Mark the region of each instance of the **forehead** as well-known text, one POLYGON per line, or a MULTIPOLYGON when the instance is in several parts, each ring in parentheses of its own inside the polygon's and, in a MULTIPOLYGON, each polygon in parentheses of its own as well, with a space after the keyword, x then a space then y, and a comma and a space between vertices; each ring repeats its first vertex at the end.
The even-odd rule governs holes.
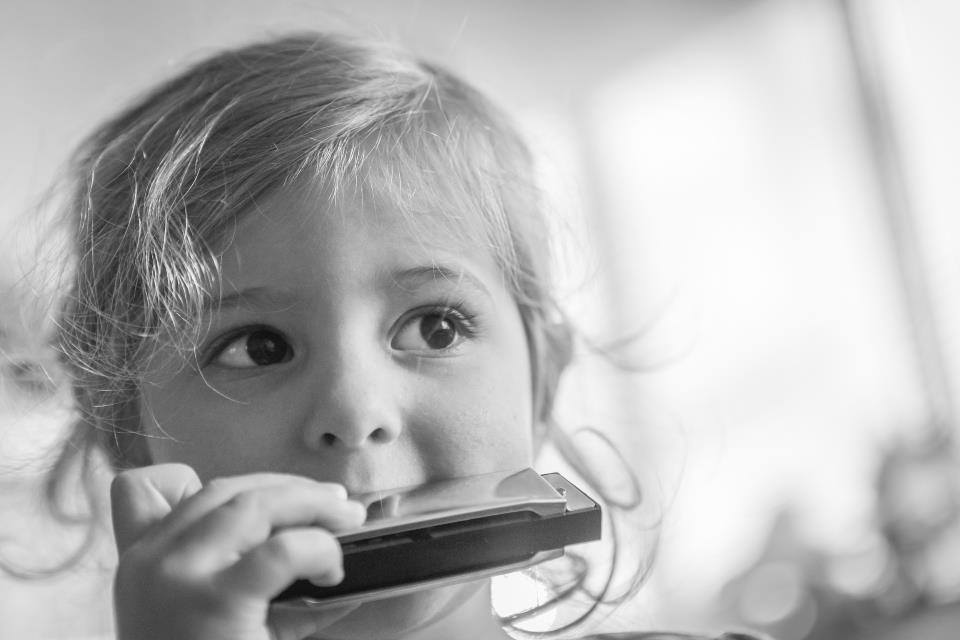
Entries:
POLYGON ((314 180, 301 179, 291 185, 276 189, 240 218, 226 242, 222 265, 224 280, 248 280, 284 271, 296 273, 299 279, 311 274, 356 273, 373 268, 388 269, 430 264, 473 266, 488 279, 503 282, 494 252, 487 240, 486 223, 475 213, 421 200, 414 206, 401 206, 371 189, 341 189, 335 192, 314 180))

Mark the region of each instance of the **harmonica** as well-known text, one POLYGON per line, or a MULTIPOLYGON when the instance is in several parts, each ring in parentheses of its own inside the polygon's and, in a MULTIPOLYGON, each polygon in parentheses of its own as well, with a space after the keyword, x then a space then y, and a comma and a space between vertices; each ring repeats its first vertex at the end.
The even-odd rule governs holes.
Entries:
POLYGON ((531 468, 519 472, 491 473, 352 497, 367 506, 368 516, 363 526, 337 535, 343 551, 344 580, 336 586, 322 587, 301 579, 288 586, 274 601, 297 601, 308 604, 328 604, 373 600, 516 571, 563 555, 565 546, 597 540, 601 535, 601 507, 591 498, 558 473, 539 474, 531 468))

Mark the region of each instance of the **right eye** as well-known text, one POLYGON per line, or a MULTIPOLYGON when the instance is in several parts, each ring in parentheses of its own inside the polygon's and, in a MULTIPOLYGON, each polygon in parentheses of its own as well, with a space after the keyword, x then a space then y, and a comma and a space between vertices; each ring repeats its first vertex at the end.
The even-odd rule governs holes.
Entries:
POLYGON ((263 328, 246 331, 236 335, 217 351, 212 359, 211 363, 222 367, 235 369, 268 366, 289 361, 293 355, 293 349, 282 335, 275 331, 263 328))

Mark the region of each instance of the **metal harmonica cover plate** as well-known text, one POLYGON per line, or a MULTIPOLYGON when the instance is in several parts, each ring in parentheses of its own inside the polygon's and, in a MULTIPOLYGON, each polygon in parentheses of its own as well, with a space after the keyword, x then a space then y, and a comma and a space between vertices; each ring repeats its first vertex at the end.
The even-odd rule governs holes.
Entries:
POLYGON ((528 468, 521 471, 497 472, 366 494, 351 497, 367 506, 368 519, 360 528, 340 533, 338 537, 342 544, 415 529, 521 511, 527 511, 542 516, 560 513, 564 510, 567 501, 533 469, 528 468))

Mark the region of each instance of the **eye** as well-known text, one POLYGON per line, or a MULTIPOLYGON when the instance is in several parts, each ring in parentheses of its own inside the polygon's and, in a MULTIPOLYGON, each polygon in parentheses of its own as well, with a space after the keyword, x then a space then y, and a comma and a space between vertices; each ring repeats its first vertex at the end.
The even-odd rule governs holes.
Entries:
POLYGON ((430 311, 413 317, 406 321, 390 343, 392 348, 403 351, 450 351, 473 334, 470 323, 470 319, 454 309, 443 309, 430 311))
POLYGON ((289 361, 293 355, 293 350, 284 337, 277 332, 269 329, 256 329, 246 331, 235 336, 220 349, 216 353, 211 362, 217 365, 228 368, 247 368, 267 366, 289 361))

